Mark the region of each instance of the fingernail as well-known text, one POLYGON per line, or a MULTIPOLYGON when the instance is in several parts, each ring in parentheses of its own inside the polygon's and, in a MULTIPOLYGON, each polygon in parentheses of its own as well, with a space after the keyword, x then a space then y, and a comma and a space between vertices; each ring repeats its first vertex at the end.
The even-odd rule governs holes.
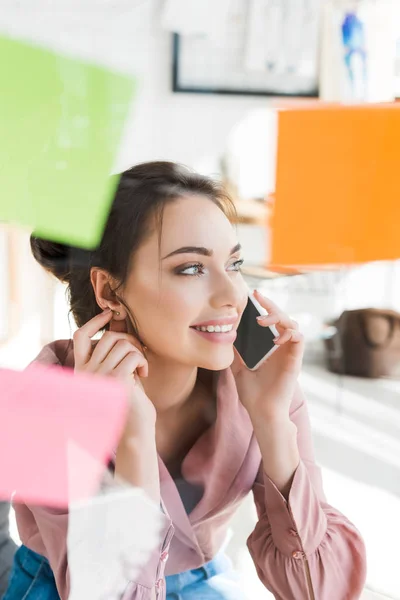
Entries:
POLYGON ((267 319, 268 315, 259 315, 261 316, 257 316, 256 319, 258 321, 265 321, 263 320, 267 319))
POLYGON ((273 340, 275 344, 278 340, 279 342, 280 336, 277 336, 279 337, 275 337, 273 340))

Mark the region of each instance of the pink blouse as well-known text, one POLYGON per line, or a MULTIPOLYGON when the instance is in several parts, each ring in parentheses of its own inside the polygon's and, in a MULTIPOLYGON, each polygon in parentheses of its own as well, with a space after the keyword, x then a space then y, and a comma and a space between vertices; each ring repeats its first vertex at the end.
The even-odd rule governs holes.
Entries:
MULTIPOLYGON (((352 600, 360 597, 366 578, 366 551, 360 532, 346 517, 327 503, 323 490, 320 470, 315 461, 306 399, 298 388, 293 400, 289 416, 297 428, 298 445, 301 459, 293 479, 288 502, 262 470, 261 455, 248 413, 240 403, 232 373, 229 369, 219 373, 217 388, 217 416, 215 424, 202 435, 187 454, 182 465, 182 477, 205 491, 188 515, 175 483, 159 456, 159 470, 164 524, 162 539, 152 558, 137 580, 130 583, 123 596, 123 600, 165 599, 165 576, 197 568, 212 559, 223 544, 231 518, 246 495, 252 490, 259 520, 246 542, 262 584, 279 600, 352 600)), ((68 599, 69 577, 67 547, 68 512, 21 504, 15 506, 19 531, 22 542, 31 549, 47 557, 54 573, 59 594, 62 600, 68 599)), ((60 340, 45 347, 36 360, 41 363, 73 366, 72 341, 60 340)))

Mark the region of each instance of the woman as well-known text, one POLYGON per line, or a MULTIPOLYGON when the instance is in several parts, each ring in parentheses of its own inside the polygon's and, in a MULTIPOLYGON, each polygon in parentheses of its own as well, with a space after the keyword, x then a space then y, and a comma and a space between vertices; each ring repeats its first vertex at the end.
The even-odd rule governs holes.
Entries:
MULTIPOLYGON (((253 492, 259 519, 247 542, 261 582, 279 599, 349 600, 360 596, 366 576, 365 550, 361 536, 349 520, 325 501, 319 469, 315 464, 306 402, 297 384, 303 351, 303 339, 295 323, 263 296, 256 296, 270 315, 260 319, 260 326, 276 325, 280 335, 276 342, 281 348, 255 372, 247 371, 233 350, 234 335, 247 300, 246 289, 240 270, 241 254, 230 219, 232 205, 217 184, 172 163, 158 162, 136 166, 121 175, 100 248, 90 253, 32 237, 32 251, 39 263, 69 285, 70 307, 79 328, 72 341, 59 341, 46 347, 36 360, 48 364, 60 364, 81 371, 113 376, 131 382, 131 412, 116 453, 115 473, 130 483, 142 487, 162 508, 165 518, 164 536, 153 564, 125 590, 124 600, 148 600, 152 598, 237 600, 243 597, 229 562, 221 550, 231 516, 248 493, 253 492), (96 333, 106 331, 97 344, 91 340, 96 333)), ((23 546, 17 554, 6 600, 68 597, 70 583, 66 546, 67 514, 40 507, 18 505, 16 511, 23 546)))

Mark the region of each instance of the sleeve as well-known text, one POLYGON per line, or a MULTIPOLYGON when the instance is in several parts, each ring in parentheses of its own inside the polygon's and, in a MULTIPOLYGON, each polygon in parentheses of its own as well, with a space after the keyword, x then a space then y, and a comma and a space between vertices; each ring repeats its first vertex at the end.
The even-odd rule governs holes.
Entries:
POLYGON ((366 577, 366 554, 364 542, 356 527, 342 514, 327 503, 322 486, 321 472, 314 459, 314 452, 307 405, 301 390, 297 389, 292 405, 290 417, 297 427, 297 439, 300 457, 300 462, 295 472, 287 502, 261 467, 253 487, 253 493, 258 515, 258 523, 246 542, 260 579, 278 600, 331 600, 333 596, 338 600, 354 600, 360 598, 366 577))
MULTIPOLYGON (((71 586, 70 567, 68 557, 68 534, 70 519, 69 511, 39 506, 24 506, 31 515, 28 521, 35 520, 35 526, 24 541, 26 545, 47 558, 54 575, 58 592, 61 600, 67 600, 70 594, 71 586)), ((169 547, 174 534, 174 527, 162 498, 159 506, 162 517, 162 521, 159 544, 153 551, 149 560, 139 574, 132 577, 121 596, 119 600, 164 600, 166 592, 164 571, 168 557, 169 547)), ((71 340, 60 340, 44 347, 36 359, 30 364, 39 363, 45 365, 54 364, 63 365, 67 358, 71 340)), ((126 485, 117 481, 106 473, 101 484, 99 495, 116 492, 126 489, 126 485)), ((135 552, 134 538, 131 550, 135 552)), ((124 566, 129 571, 129 564, 124 566)))
MULTIPOLYGON (((68 600, 71 588, 71 577, 68 547, 68 528, 71 521, 71 515, 67 511, 46 507, 30 506, 28 507, 34 518, 40 537, 42 552, 49 562, 54 575, 58 592, 61 600, 68 600)), ((127 576, 124 580, 129 582, 124 586, 124 590, 120 590, 118 597, 122 600, 165 600, 165 582, 164 571, 167 560, 170 543, 174 533, 174 529, 170 518, 162 501, 161 508, 162 522, 158 545, 151 554, 150 558, 143 568, 131 578, 127 576)), ((83 569, 87 569, 92 557, 84 556, 86 564, 83 569)), ((101 537, 95 534, 94 544, 102 542, 101 537)), ((124 572, 129 574, 129 564, 124 563, 124 572)), ((86 525, 88 517, 83 514, 81 522, 86 525)), ((135 551, 134 539, 130 549, 134 557, 135 551)), ((118 484, 115 488, 117 492, 124 488, 118 484)), ((109 493, 112 490, 107 485, 109 493)), ((129 527, 129 522, 124 524, 129 527)), ((86 597, 90 596, 90 590, 86 597)))

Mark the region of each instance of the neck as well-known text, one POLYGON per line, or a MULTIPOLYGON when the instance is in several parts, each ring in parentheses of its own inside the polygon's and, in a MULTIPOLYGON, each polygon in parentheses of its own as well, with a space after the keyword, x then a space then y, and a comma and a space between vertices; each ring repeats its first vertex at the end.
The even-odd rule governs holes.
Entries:
POLYGON ((156 409, 158 418, 162 417, 173 416, 180 412, 192 395, 196 385, 198 368, 164 361, 158 357, 148 356, 149 370, 149 374, 147 378, 141 380, 144 390, 156 409))

